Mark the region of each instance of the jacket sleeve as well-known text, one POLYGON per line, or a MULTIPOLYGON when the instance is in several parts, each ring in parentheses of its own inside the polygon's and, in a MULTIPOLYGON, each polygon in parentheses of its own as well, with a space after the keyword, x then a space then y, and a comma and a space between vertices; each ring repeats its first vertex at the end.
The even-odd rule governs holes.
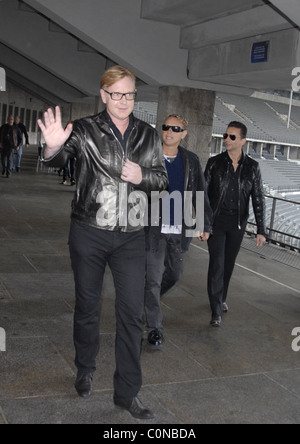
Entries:
POLYGON ((20 146, 21 145, 23 140, 22 139, 22 133, 20 129, 18 127, 17 134, 17 146, 20 146))
POLYGON ((266 238, 266 232, 265 215, 266 211, 264 191, 261 173, 259 165, 257 165, 254 172, 254 181, 252 191, 252 200, 253 208, 257 225, 257 234, 264 235, 266 238))
POLYGON ((212 169, 212 159, 209 159, 206 166, 204 174, 206 185, 206 187, 208 195, 208 197, 210 193, 210 189, 212 177, 211 171, 212 169))
POLYGON ((25 142, 28 146, 29 144, 29 138, 27 130, 25 126, 26 125, 20 124, 20 128, 23 135, 24 134, 25 138, 25 142))
POLYGON ((148 149, 152 149, 152 166, 149 168, 141 166, 142 172, 142 182, 136 187, 150 196, 151 191, 162 191, 168 189, 168 178, 163 157, 162 146, 158 133, 153 129, 153 142, 152 147, 148 147, 148 149))

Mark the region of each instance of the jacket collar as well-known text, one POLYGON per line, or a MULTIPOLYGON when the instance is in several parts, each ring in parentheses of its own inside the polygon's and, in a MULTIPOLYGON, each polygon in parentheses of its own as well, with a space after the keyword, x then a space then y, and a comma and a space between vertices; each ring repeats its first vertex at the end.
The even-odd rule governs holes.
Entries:
MULTIPOLYGON (((103 119, 110 127, 115 127, 115 125, 113 122, 106 109, 104 111, 99 114, 99 117, 103 119)), ((131 113, 129 117, 129 127, 133 127, 134 125, 135 119, 133 113, 131 113)))
MULTIPOLYGON (((243 164, 245 161, 247 156, 245 154, 243 150, 242 151, 242 155, 240 160, 239 161, 239 165, 243 164)), ((227 150, 224 152, 225 156, 230 164, 232 163, 232 160, 229 155, 227 151, 227 150)))

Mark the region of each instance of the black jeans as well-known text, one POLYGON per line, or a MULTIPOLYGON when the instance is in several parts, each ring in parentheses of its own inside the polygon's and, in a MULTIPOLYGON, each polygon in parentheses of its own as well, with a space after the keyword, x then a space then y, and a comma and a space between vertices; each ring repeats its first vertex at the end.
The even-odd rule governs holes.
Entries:
POLYGON ((239 252, 244 235, 246 226, 245 226, 240 230, 238 227, 238 220, 237 216, 219 215, 213 228, 213 234, 208 241, 208 245, 210 257, 208 276, 208 293, 213 317, 214 316, 222 316, 223 310, 222 305, 226 300, 230 281, 234 268, 236 259, 239 252))
POLYGON ((156 329, 162 331, 163 327, 162 323, 163 317, 160 302, 160 298, 176 284, 180 279, 183 273, 184 263, 186 253, 182 251, 181 244, 182 236, 175 234, 161 234, 158 250, 152 248, 150 239, 150 249, 146 253, 146 273, 145 296, 145 312, 147 323, 147 330, 150 331, 156 329))
POLYGON ((76 351, 75 363, 79 371, 92 372, 96 369, 96 359, 99 349, 99 323, 101 292, 106 264, 110 266, 114 280, 116 295, 115 309, 116 313, 116 341, 115 346, 116 368, 114 379, 115 396, 126 398, 131 398, 136 396, 142 384, 142 379, 140 359, 143 329, 142 323, 144 304, 145 256, 145 239, 144 230, 132 233, 112 232, 94 228, 72 220, 69 239, 71 261, 74 274, 76 294, 76 302, 74 318, 74 343, 76 351))
POLYGON ((3 147, 1 151, 2 172, 2 173, 7 175, 8 177, 11 173, 12 160, 13 152, 13 148, 3 147))

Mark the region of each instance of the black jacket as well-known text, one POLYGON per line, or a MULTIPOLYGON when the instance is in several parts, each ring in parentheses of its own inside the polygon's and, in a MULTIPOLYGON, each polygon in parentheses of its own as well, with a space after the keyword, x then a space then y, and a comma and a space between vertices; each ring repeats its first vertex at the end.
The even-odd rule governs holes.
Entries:
MULTIPOLYGON (((192 193, 192 201, 194 212, 195 210, 194 219, 196 216, 196 211, 204 211, 204 227, 202 227, 204 232, 212 233, 212 211, 209 202, 204 175, 200 164, 198 156, 194 153, 179 146, 179 149, 182 159, 184 167, 184 190, 192 193), (196 195, 197 191, 204 192, 204 208, 197 208, 196 195)), ((156 226, 151 226, 151 222, 146 229, 147 236, 146 238, 147 244, 147 249, 151 249, 157 252, 160 237, 162 221, 160 212, 160 219, 156 226)), ((192 230, 195 226, 187 226, 184 219, 183 222, 182 238, 181 247, 183 252, 187 251, 193 237, 187 235, 187 230, 192 230)), ((149 219, 151 214, 149 210, 149 219)))
POLYGON ((23 142, 23 133, 25 137, 25 142, 28 146, 29 144, 29 138, 27 130, 24 124, 20 122, 19 124, 14 124, 14 126, 18 128, 20 131, 22 135, 22 144, 23 142))
POLYGON ((124 149, 111 128, 108 116, 106 111, 96 115, 75 121, 73 125, 73 131, 69 139, 59 152, 51 158, 44 160, 48 165, 56 167, 65 166, 69 159, 76 158, 76 189, 72 205, 72 218, 94 227, 110 231, 119 230, 123 232, 131 232, 140 230, 144 225, 145 201, 152 191, 161 191, 167 188, 168 184, 167 175, 164 164, 160 139, 156 130, 146 123, 136 118, 132 114, 131 121, 133 126, 126 145, 124 149), (125 157, 141 166, 143 177, 141 184, 137 186, 125 183, 121 179, 121 172, 125 157), (134 223, 128 223, 130 215, 134 223), (140 219, 140 224, 135 223, 140 219))
MULTIPOLYGON (((238 182, 239 189, 238 204, 238 224, 240 228, 246 225, 249 214, 249 207, 250 197, 252 197, 252 202, 257 225, 257 234, 266 235, 265 218, 265 200, 262 179, 259 164, 247 155, 243 153, 238 182)), ((208 193, 211 207, 213 211, 213 223, 220 213, 226 194, 230 178, 230 170, 232 162, 226 150, 225 152, 209 159, 205 172, 208 193)))
POLYGON ((22 134, 20 130, 13 125, 5 124, 1 127, 0 132, 0 142, 2 145, 3 149, 7 150, 14 149, 22 144, 22 134))

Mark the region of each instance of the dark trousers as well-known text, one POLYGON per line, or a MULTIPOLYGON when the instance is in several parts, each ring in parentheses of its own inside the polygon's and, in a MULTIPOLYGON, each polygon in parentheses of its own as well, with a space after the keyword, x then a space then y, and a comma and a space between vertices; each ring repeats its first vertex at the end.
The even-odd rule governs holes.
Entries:
POLYGON ((210 257, 208 276, 208 293, 213 317, 214 316, 222 316, 223 310, 222 305, 226 300, 230 281, 234 268, 236 259, 240 249, 245 232, 245 227, 238 229, 238 225, 237 216, 227 216, 219 215, 213 228, 213 234, 208 241, 208 245, 210 257))
POLYGON ((146 273, 145 296, 145 312, 147 324, 147 330, 150 331, 155 329, 162 330, 163 316, 160 303, 161 296, 168 292, 180 279, 183 273, 185 254, 181 248, 182 235, 173 234, 161 234, 158 249, 151 248, 151 241, 149 251, 146 252, 146 273))
POLYGON ((96 369, 96 359, 99 349, 99 320, 101 293, 106 264, 108 264, 112 272, 116 293, 115 311, 116 315, 116 339, 115 346, 116 368, 114 379, 115 396, 126 398, 131 398, 136 396, 142 384, 142 379, 140 359, 143 329, 142 322, 144 306, 145 256, 145 239, 144 230, 132 233, 110 232, 88 226, 72 220, 69 241, 71 261, 74 274, 76 294, 76 302, 74 318, 74 342, 76 353, 75 363, 79 371, 92 372, 96 369))
POLYGON ((12 161, 13 152, 13 148, 5 147, 3 147, 1 151, 2 172, 2 173, 7 175, 8 177, 11 173, 12 161))

